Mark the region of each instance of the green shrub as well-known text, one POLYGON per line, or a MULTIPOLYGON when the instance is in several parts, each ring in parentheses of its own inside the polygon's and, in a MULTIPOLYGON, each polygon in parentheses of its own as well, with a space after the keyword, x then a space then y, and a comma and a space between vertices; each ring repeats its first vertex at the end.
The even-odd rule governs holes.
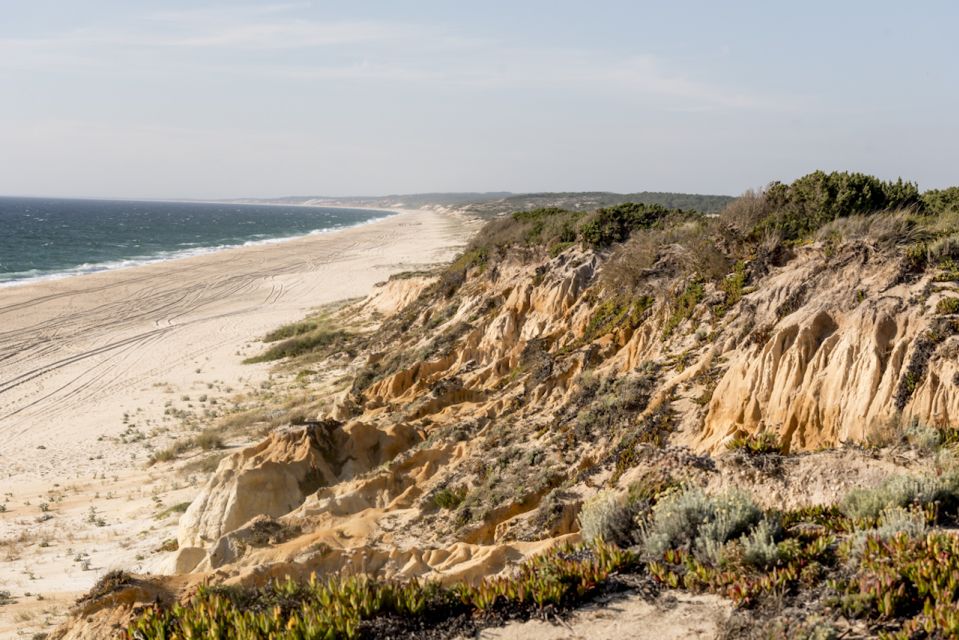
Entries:
POLYGON ((216 430, 212 429, 206 429, 196 436, 176 441, 168 447, 159 451, 154 452, 148 460, 148 464, 151 465, 162 462, 169 462, 175 460, 182 454, 194 448, 198 448, 204 451, 223 449, 225 445, 222 439, 216 430))
POLYGON ((924 271, 929 263, 929 248, 926 242, 914 242, 905 247, 902 252, 902 268, 905 273, 910 274, 920 273, 924 271))
POLYGON ((520 223, 520 231, 523 241, 528 245, 536 245, 571 244, 577 240, 576 221, 584 214, 580 212, 574 212, 554 207, 549 207, 512 213, 512 218, 515 222, 520 223))
POLYGON ((939 214, 949 211, 959 211, 959 187, 954 187, 938 190, 929 190, 923 193, 921 198, 924 206, 930 213, 939 214))
POLYGON ((574 243, 578 238, 577 227, 578 222, 586 213, 582 211, 570 211, 554 207, 546 207, 525 211, 515 212, 511 215, 491 220, 479 232, 461 258, 454 263, 454 267, 463 268, 486 261, 490 256, 516 247, 529 248, 548 248, 560 244, 574 243))
POLYGON ((699 303, 702 299, 705 293, 705 289, 703 283, 698 280, 693 280, 686 287, 673 304, 672 311, 665 324, 663 334, 664 338, 669 337, 676 328, 683 322, 693 316, 699 303))
POLYGON ((938 449, 943 443, 945 439, 944 435, 940 430, 930 426, 917 423, 908 426, 903 432, 903 436, 907 443, 914 448, 922 452, 930 453, 938 449))
POLYGON ((928 529, 928 516, 922 509, 913 507, 909 509, 898 506, 886 508, 879 514, 875 528, 863 528, 856 531, 846 540, 845 552, 850 560, 857 562, 861 559, 868 538, 886 541, 902 534, 912 537, 917 537, 925 534, 928 529))
POLYGON ((888 478, 876 487, 855 489, 845 496, 840 505, 841 510, 848 516, 855 519, 876 520, 884 510, 896 507, 925 506, 938 502, 948 510, 954 509, 959 499, 959 476, 952 474, 944 476, 921 476, 899 475, 888 478))
POLYGON ((733 230, 737 236, 742 237, 747 235, 761 223, 771 213, 770 204, 764 193, 752 190, 748 190, 725 206, 719 215, 719 219, 724 226, 733 230))
POLYGON ((270 348, 261 354, 244 360, 244 364, 251 364, 289 358, 302 355, 319 349, 339 345, 351 335, 341 330, 330 330, 320 329, 312 332, 289 338, 270 348))
POLYGON ((464 486, 457 488, 443 488, 436 492, 433 497, 433 503, 440 508, 450 510, 456 509, 463 501, 467 494, 467 490, 464 486))
POLYGON ((606 490, 598 493, 585 502, 578 517, 583 539, 588 542, 599 540, 614 544, 624 548, 636 543, 638 528, 635 518, 636 512, 627 496, 618 495, 611 491, 606 490))
POLYGON ((299 322, 288 324, 281 327, 266 334, 263 339, 263 342, 274 342, 308 333, 315 331, 320 325, 318 321, 314 320, 304 320, 299 322))
POLYGON ((596 210, 588 214, 583 211, 570 211, 555 207, 548 207, 515 212, 511 215, 490 221, 477 235, 463 257, 479 252, 488 255, 517 247, 548 249, 552 256, 578 241, 589 247, 602 248, 624 241, 636 230, 649 229, 662 224, 668 219, 676 221, 698 219, 702 216, 695 212, 667 208, 660 205, 628 202, 596 210))
POLYGON ((959 536, 945 532, 935 532, 914 537, 902 533, 885 540, 874 536, 866 538, 856 575, 835 582, 839 605, 848 616, 893 622, 890 631, 882 636, 893 640, 907 640, 915 638, 959 638, 959 611, 956 607, 957 586, 956 577, 959 572, 959 536))
POLYGON ((557 242, 551 245, 549 249, 549 254, 551 258, 555 258, 562 253, 567 249, 575 244, 574 242, 564 241, 560 241, 562 242, 557 242))
POLYGON ((568 411, 579 409, 574 415, 575 433, 583 439, 595 438, 609 434, 626 424, 631 423, 637 414, 643 411, 647 406, 658 381, 658 370, 653 366, 639 373, 631 373, 622 377, 609 377, 599 380, 591 376, 582 376, 578 393, 573 396, 567 406, 568 411))
POLYGON ((938 263, 940 267, 948 271, 952 271, 956 269, 955 262, 959 260, 959 233, 955 232, 937 238, 929 244, 928 251, 930 258, 938 263))
POLYGON ((579 238, 584 244, 596 248, 603 248, 627 240, 633 231, 641 229, 649 229, 661 223, 671 216, 678 220, 683 216, 695 216, 699 215, 676 210, 672 210, 661 206, 635 203, 625 203, 620 205, 599 209, 587 217, 579 227, 579 238))
POLYGON ((773 230, 786 240, 798 240, 835 219, 858 214, 868 214, 890 209, 922 206, 916 184, 900 180, 894 182, 882 181, 872 176, 859 173, 817 171, 800 178, 788 185, 777 182, 770 185, 765 192, 766 205, 772 213, 759 223, 754 231, 754 237, 760 237, 766 230, 773 230))
POLYGON ((724 277, 721 281, 719 287, 725 293, 725 299, 720 307, 716 310, 721 317, 729 308, 733 306, 742 298, 747 280, 745 262, 739 261, 735 264, 733 272, 724 277))
POLYGON ((762 512, 749 495, 737 490, 731 490, 715 496, 708 495, 697 487, 680 493, 667 496, 653 507, 650 521, 645 536, 645 549, 653 557, 661 557, 668 549, 685 549, 707 558, 714 557, 717 548, 748 531, 761 520, 762 512))
POLYGON ((765 518, 750 532, 742 537, 743 554, 742 558, 744 563, 755 568, 765 569, 774 565, 779 561, 781 554, 775 539, 778 532, 778 527, 765 518))
POLYGON ((620 327, 631 329, 638 327, 647 318, 647 312, 653 305, 655 301, 652 297, 644 295, 634 298, 616 297, 608 300, 597 307, 590 319, 584 332, 583 340, 589 342, 620 327))
POLYGON ((456 626, 471 620, 482 620, 487 613, 494 618, 525 617, 566 609, 593 598, 614 573, 635 570, 638 564, 634 556, 617 548, 599 544, 575 548, 563 545, 524 562, 512 576, 486 578, 477 584, 458 584, 445 588, 435 583, 379 581, 364 575, 333 575, 322 581, 311 575, 309 582, 276 581, 259 588, 201 586, 189 600, 168 607, 158 602, 140 611, 126 629, 128 640, 157 640, 173 638, 218 638, 224 640, 255 640, 263 637, 278 640, 302 640, 306 638, 349 639, 363 637, 386 637, 374 631, 387 629, 390 637, 419 637, 426 627, 456 626))
MULTIPOLYGON (((447 299, 451 298, 465 281, 467 272, 473 268, 484 269, 489 257, 489 249, 485 246, 478 246, 475 239, 470 247, 447 267, 441 273, 438 281, 427 290, 427 295, 437 292, 443 297, 447 299)), ((480 233, 480 237, 490 227, 500 221, 492 221, 480 233)))
POLYGON ((936 313, 943 315, 950 315, 959 313, 959 298, 953 297, 946 297, 939 300, 936 306, 936 313))
POLYGON ((147 464, 151 465, 163 462, 169 462, 175 460, 181 453, 185 452, 188 448, 185 443, 177 442, 169 447, 153 453, 150 457, 147 464))
POLYGON ((739 435, 734 437, 727 443, 726 448, 733 451, 740 451, 752 455, 759 455, 775 453, 782 453, 782 447, 779 436, 771 432, 763 432, 756 434, 739 435))
POLYGON ((174 514, 182 514, 188 509, 191 503, 189 502, 180 502, 162 511, 157 513, 154 517, 161 520, 174 514))

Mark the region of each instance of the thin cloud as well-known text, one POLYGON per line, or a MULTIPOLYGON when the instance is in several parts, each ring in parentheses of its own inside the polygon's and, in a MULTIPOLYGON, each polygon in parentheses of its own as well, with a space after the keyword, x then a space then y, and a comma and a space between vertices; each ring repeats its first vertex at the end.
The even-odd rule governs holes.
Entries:
POLYGON ((527 47, 470 36, 427 25, 361 21, 325 21, 293 19, 287 15, 305 6, 299 3, 268 6, 222 7, 153 14, 118 29, 77 29, 52 36, 0 40, 0 69, 52 69, 101 67, 117 73, 181 68, 186 60, 192 73, 221 72, 244 76, 308 79, 409 82, 432 86, 459 86, 479 91, 506 88, 563 90, 633 97, 670 110, 692 112, 720 109, 753 110, 789 110, 797 104, 796 99, 784 100, 698 79, 669 61, 648 54, 622 57, 588 49, 527 47), (204 56, 205 51, 238 55, 238 63, 223 62, 223 56, 204 56), (304 52, 295 59, 278 55, 283 52, 304 52), (136 60, 136 65, 124 65, 123 60, 136 60), (252 57, 275 52, 277 56, 252 57))
POLYGON ((311 2, 291 2, 266 5, 217 6, 176 10, 166 10, 154 12, 146 15, 145 19, 149 21, 187 25, 194 25, 200 22, 220 22, 239 19, 247 19, 280 14, 311 8, 311 2))
POLYGON ((180 30, 165 34, 128 30, 99 30, 79 29, 51 36, 28 38, 0 38, 0 46, 11 52, 27 52, 41 50, 77 51, 81 49, 110 47, 143 49, 172 47, 195 48, 217 47, 239 49, 249 48, 258 49, 266 48, 289 49, 377 42, 381 43, 413 40, 428 35, 420 28, 369 22, 280 22, 211 26, 202 29, 180 30))
POLYGON ((191 35, 155 40, 156 45, 178 47, 213 47, 251 49, 295 49, 407 40, 423 35, 418 29, 374 23, 354 22, 326 23, 306 22, 248 24, 217 28, 191 35))
POLYGON ((752 109, 763 108, 778 108, 784 105, 768 98, 718 86, 708 83, 694 80, 683 74, 670 71, 664 62, 651 56, 639 56, 626 60, 618 65, 612 65, 600 74, 614 85, 642 92, 682 99, 697 103, 699 106, 686 106, 687 109, 700 109, 705 106, 752 109))
POLYGON ((634 56, 624 58, 598 54, 587 50, 560 49, 496 48, 497 54, 471 65, 467 61, 460 75, 449 80, 487 88, 544 88, 560 90, 592 91, 600 95, 611 94, 672 100, 681 103, 668 105, 671 110, 702 111, 720 109, 769 109, 782 110, 792 108, 789 102, 693 79, 688 74, 675 70, 668 60, 649 55, 634 56))

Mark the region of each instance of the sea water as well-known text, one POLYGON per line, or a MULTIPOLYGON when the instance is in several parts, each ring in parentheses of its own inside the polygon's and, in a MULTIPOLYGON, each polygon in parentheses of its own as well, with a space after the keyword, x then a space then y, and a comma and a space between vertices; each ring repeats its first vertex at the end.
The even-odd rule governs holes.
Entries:
POLYGON ((271 242, 353 226, 388 216, 392 212, 296 205, 247 204, 0 197, 0 287, 36 280, 58 278, 202 254, 230 247, 271 242))

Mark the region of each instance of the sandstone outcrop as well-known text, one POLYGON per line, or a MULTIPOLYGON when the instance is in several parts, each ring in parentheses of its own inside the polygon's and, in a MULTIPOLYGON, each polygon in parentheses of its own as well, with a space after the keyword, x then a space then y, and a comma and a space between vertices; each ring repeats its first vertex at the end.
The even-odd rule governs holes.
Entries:
POLYGON ((331 414, 269 434, 265 440, 225 458, 180 521, 176 567, 192 585, 209 579, 230 584, 258 584, 276 577, 354 570, 389 577, 422 577, 446 582, 505 572, 517 561, 560 540, 576 540, 578 506, 600 486, 625 487, 650 469, 669 469, 710 486, 735 482, 764 488, 762 498, 780 504, 833 502, 841 490, 882 477, 896 467, 854 452, 841 459, 846 474, 834 483, 818 482, 834 459, 822 454, 784 465, 776 481, 721 461, 727 445, 735 437, 772 433, 785 452, 798 453, 869 441, 900 424, 959 427, 959 320, 940 301, 956 293, 956 284, 933 272, 905 275, 894 250, 860 242, 826 250, 819 242, 796 248, 794 256, 778 265, 755 265, 751 283, 732 301, 713 283, 692 283, 665 270, 650 269, 638 291, 626 298, 607 289, 603 276, 609 255, 571 247, 553 257, 513 259, 471 268, 451 294, 441 277, 394 279, 345 313, 371 315, 380 324, 353 361, 355 383, 340 392, 331 414), (696 284, 695 305, 679 313, 676 300, 696 284), (796 483, 819 487, 808 494, 791 494, 796 483))
MULTIPOLYGON (((347 392, 349 420, 281 430, 256 446, 227 458, 180 521, 180 547, 217 550, 201 571, 243 560, 223 537, 259 515, 304 524, 304 530, 357 526, 360 538, 400 544, 403 536, 383 531, 384 521, 409 522, 419 532, 433 494, 461 478, 470 486, 465 468, 483 458, 482 444, 498 421, 508 417, 526 435, 526 448, 544 446, 555 434, 534 435, 545 423, 577 421, 568 409, 577 400, 582 372, 601 379, 635 375, 653 362, 656 372, 634 417, 627 417, 619 435, 598 433, 589 446, 594 457, 610 456, 618 438, 668 406, 674 441, 704 454, 722 452, 730 437, 772 431, 786 450, 801 451, 863 441, 893 422, 914 420, 931 425, 955 425, 959 419, 959 387, 955 384, 959 343, 951 321, 935 310, 950 286, 932 284, 931 276, 896 282, 897 265, 880 252, 853 250, 832 258, 830 269, 822 269, 824 257, 818 246, 808 246, 784 266, 773 269, 720 318, 710 310, 708 289, 699 309, 669 334, 664 328, 670 317, 670 297, 660 297, 634 326, 619 324, 595 332, 596 316, 604 303, 600 278, 603 256, 571 250, 541 263, 505 262, 471 276, 452 300, 430 297, 428 280, 393 280, 370 299, 406 301, 409 286, 426 295, 408 304, 375 306, 378 313, 387 312, 382 343, 402 344, 404 352, 426 355, 395 363, 364 389, 347 392), (407 324, 431 326, 427 332, 396 332, 389 324, 402 316, 407 324)), ((572 461, 546 449, 542 460, 543 482, 488 510, 482 520, 462 526, 452 538, 483 545, 506 542, 535 514, 552 486, 547 477, 572 461)), ((650 289, 678 290, 683 284, 664 278, 650 281, 650 289)), ((376 340, 366 363, 382 364, 397 353, 376 352, 376 340)), ((424 572, 433 571, 436 563, 412 563, 424 572)))

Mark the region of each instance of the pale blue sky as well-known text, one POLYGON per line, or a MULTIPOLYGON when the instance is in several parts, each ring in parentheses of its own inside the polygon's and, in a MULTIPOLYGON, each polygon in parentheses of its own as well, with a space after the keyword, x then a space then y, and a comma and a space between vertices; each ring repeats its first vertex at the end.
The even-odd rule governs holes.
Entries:
POLYGON ((199 2, 0 0, 0 194, 186 198, 484 190, 661 190, 735 194, 775 179, 788 180, 817 168, 861 170, 887 178, 906 177, 927 188, 959 184, 959 38, 959 5, 952 2, 692 2, 540 1, 424 2, 199 2))

